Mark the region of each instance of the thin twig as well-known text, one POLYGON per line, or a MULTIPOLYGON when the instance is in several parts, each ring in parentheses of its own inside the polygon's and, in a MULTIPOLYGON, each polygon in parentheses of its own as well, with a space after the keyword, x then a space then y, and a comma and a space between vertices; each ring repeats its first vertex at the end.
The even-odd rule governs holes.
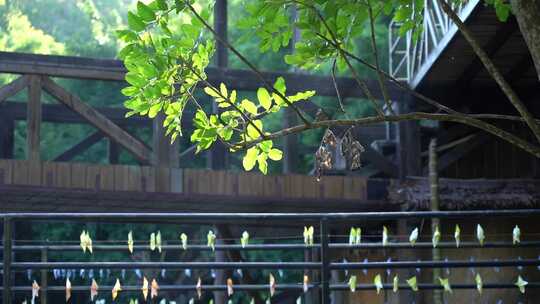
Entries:
POLYGON ((387 107, 389 112, 393 115, 395 114, 392 107, 389 96, 388 92, 381 70, 378 57, 378 48, 377 50, 375 31, 373 11, 370 0, 367 0, 369 17, 370 24, 371 38, 371 43, 374 57, 375 65, 377 69, 377 73, 376 71, 378 81, 383 97, 385 103, 387 107))
POLYGON ((343 102, 338 85, 336 79, 336 63, 337 59, 335 58, 334 58, 331 72, 332 80, 336 93, 337 98, 340 111, 343 113, 347 113, 346 112, 344 108, 343 102))
POLYGON ((310 123, 307 119, 295 105, 291 102, 282 93, 277 90, 266 80, 262 74, 253 64, 231 45, 226 41, 219 36, 215 31, 196 11, 188 1, 184 1, 186 5, 194 15, 214 36, 216 40, 225 46, 229 49, 245 64, 256 74, 267 88, 277 95, 290 107, 295 111, 304 124, 309 125, 310 123))

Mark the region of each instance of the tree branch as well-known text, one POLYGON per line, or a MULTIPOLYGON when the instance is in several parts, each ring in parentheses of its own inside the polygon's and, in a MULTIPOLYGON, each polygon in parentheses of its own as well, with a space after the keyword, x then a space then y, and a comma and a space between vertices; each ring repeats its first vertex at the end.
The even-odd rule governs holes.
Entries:
POLYGON ((376 43, 376 36, 374 22, 373 8, 372 8, 370 0, 367 0, 369 17, 370 25, 371 38, 371 42, 375 64, 377 70, 376 72, 378 81, 383 97, 385 103, 387 107, 389 112, 393 115, 395 114, 392 107, 389 96, 388 92, 381 70, 378 57, 378 51, 376 43))
MULTIPOLYGON (((532 144, 516 136, 493 125, 477 119, 468 116, 463 114, 447 114, 419 112, 412 112, 398 115, 388 115, 384 117, 374 116, 352 119, 329 120, 317 121, 308 126, 304 125, 299 125, 288 128, 266 135, 266 139, 270 140, 279 138, 287 135, 299 133, 312 129, 325 128, 337 126, 354 126, 369 125, 384 122, 395 122, 415 120, 426 120, 443 121, 460 123, 481 129, 510 143, 519 147, 527 152, 532 154, 540 159, 540 147, 532 144)), ((235 143, 238 148, 245 148, 254 145, 262 140, 258 140, 235 143)))
POLYGON ((224 45, 229 49, 243 62, 256 74, 267 88, 284 100, 285 103, 295 111, 304 124, 309 125, 310 123, 307 119, 297 107, 291 102, 280 92, 273 87, 264 77, 261 72, 238 51, 231 45, 227 41, 223 40, 207 22, 200 16, 189 2, 185 1, 186 5, 194 15, 214 36, 218 41, 224 45))
POLYGON ((456 25, 465 38, 471 46, 476 54, 482 62, 488 73, 490 74, 500 87, 512 104, 524 119, 527 124, 535 136, 538 142, 540 142, 540 125, 536 123, 533 115, 529 112, 516 93, 511 87, 509 83, 505 80, 503 76, 489 57, 479 44, 471 32, 460 19, 458 15, 453 11, 449 4, 442 0, 437 0, 443 10, 456 25))

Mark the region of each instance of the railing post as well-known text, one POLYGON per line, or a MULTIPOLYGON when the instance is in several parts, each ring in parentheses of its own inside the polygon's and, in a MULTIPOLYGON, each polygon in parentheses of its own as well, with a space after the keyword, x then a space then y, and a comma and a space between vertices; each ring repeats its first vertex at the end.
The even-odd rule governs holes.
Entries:
MULTIPOLYGON (((41 304, 47 304, 47 290, 46 292, 48 285, 48 277, 47 279, 48 272, 46 269, 42 269, 41 272, 41 288, 46 291, 43 292, 41 299, 41 304)), ((45 247, 41 249, 41 262, 45 262, 44 263, 48 262, 48 249, 45 247)))
POLYGON ((321 282, 321 304, 330 304, 330 288, 329 284, 331 278, 329 266, 330 264, 329 257, 328 234, 327 219, 323 217, 320 221, 320 237, 321 249, 320 253, 321 265, 321 272, 320 276, 321 282))
POLYGON ((12 225, 11 220, 7 215, 4 219, 3 245, 3 303, 6 304, 11 303, 11 274, 12 252, 12 225))

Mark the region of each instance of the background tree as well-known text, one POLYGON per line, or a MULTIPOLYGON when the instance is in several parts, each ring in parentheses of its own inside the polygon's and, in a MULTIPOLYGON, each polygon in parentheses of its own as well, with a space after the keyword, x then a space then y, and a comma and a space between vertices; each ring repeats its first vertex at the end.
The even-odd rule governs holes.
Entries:
MULTIPOLYGON (((278 161, 283 155, 274 146, 274 141, 286 135, 314 129, 324 129, 334 126, 357 126, 387 121, 426 120, 457 122, 481 129, 540 157, 540 149, 537 142, 531 143, 492 124, 494 120, 522 120, 540 141, 540 126, 453 10, 450 4, 442 0, 438 1, 447 15, 452 19, 520 115, 471 114, 461 113, 417 92, 409 92, 433 108, 433 112, 393 113, 385 84, 387 80, 405 90, 410 90, 385 72, 380 63, 377 42, 376 24, 378 20, 391 18, 402 23, 401 33, 412 31, 415 37, 421 32, 423 1, 372 0, 360 1, 302 1, 268 0, 250 1, 246 6, 247 16, 239 22, 239 26, 252 29, 252 33, 259 38, 259 48, 262 53, 277 52, 290 45, 295 31, 299 32, 299 38, 294 44, 292 53, 283 57, 287 64, 306 70, 316 70, 329 65, 337 66, 338 70, 354 77, 375 114, 364 117, 354 116, 342 109, 344 115, 320 120, 310 117, 297 106, 299 102, 308 102, 317 92, 311 91, 288 94, 284 79, 276 79, 274 83, 269 83, 263 78, 258 69, 238 48, 219 38, 210 24, 211 8, 203 2, 155 0, 148 5, 138 1, 136 11, 128 12, 128 29, 117 32, 127 46, 119 53, 128 68, 126 79, 130 86, 121 91, 130 98, 125 104, 131 113, 155 117, 159 111, 167 114, 164 124, 173 141, 182 134, 181 123, 183 111, 190 106, 195 108, 194 130, 189 139, 197 144, 197 151, 208 149, 215 141, 221 141, 233 152, 244 150, 243 165, 247 171, 258 165, 260 172, 267 173, 268 159, 278 161), (205 69, 213 53, 213 37, 228 47, 236 58, 258 75, 262 85, 255 98, 240 97, 236 91, 229 90, 224 84, 214 87, 206 81, 205 69), (269 128, 264 119, 280 113, 286 107, 293 109, 299 119, 299 125, 283 129, 269 128), (383 99, 379 101, 363 82, 357 68, 353 63, 359 64, 373 71, 379 81, 383 99), (194 93, 197 86, 204 86, 204 91, 224 111, 214 115, 204 107, 194 93), (368 56, 355 55, 355 39, 366 34, 371 38, 371 51, 368 56), (169 25, 173 19, 179 31, 172 31, 169 25), (290 21, 290 9, 296 10, 296 18, 290 21)), ((506 19, 510 11, 509 3, 499 0, 491 0, 500 18, 506 19)), ((327 165, 328 153, 322 145, 318 152, 319 166, 327 165)), ((531 22, 519 23, 525 32, 531 22)), ((519 15, 518 19, 529 19, 519 15)), ((516 9, 516 14, 523 13, 516 9)))

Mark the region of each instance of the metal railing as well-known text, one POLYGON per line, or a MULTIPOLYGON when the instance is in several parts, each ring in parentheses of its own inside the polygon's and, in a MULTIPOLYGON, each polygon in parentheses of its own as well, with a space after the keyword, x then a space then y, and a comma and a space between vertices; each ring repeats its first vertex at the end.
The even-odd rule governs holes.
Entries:
MULTIPOLYGON (((495 260, 444 260, 413 261, 407 260, 357 262, 337 261, 330 259, 332 250, 353 249, 378 249, 403 248, 423 250, 433 248, 430 242, 420 242, 412 246, 406 240, 398 241, 393 239, 387 244, 370 240, 356 245, 335 241, 340 238, 328 232, 334 227, 344 227, 360 222, 423 219, 483 219, 490 217, 528 218, 540 216, 540 209, 528 210, 435 211, 431 212, 405 212, 325 213, 145 213, 2 213, 0 217, 3 221, 3 241, 1 249, 3 253, 3 284, 1 288, 3 303, 12 303, 13 293, 32 291, 32 286, 19 286, 14 284, 12 276, 16 272, 32 270, 46 271, 57 268, 74 269, 165 269, 169 270, 188 269, 258 269, 316 271, 320 280, 308 284, 309 289, 318 290, 322 303, 330 303, 330 292, 350 289, 349 285, 342 282, 331 282, 331 270, 344 270, 443 268, 496 267, 513 267, 540 266, 540 259, 524 259, 518 258, 495 260), (80 246, 49 243, 38 245, 19 245, 13 234, 14 224, 33 222, 68 221, 72 223, 130 223, 139 224, 152 223, 202 225, 245 223, 249 225, 292 223, 299 226, 314 225, 316 229, 316 242, 311 246, 300 243, 288 243, 250 244, 243 246, 236 244, 216 244, 215 249, 199 244, 190 244, 184 249, 179 242, 167 242, 162 247, 162 251, 179 251, 184 250, 211 251, 304 250, 308 249, 317 251, 320 258, 315 261, 299 262, 295 261, 203 262, 196 261, 126 262, 54 262, 46 261, 38 262, 13 260, 14 253, 47 251, 68 252, 80 250, 80 246)), ((531 240, 515 244, 509 241, 491 241, 481 245, 477 242, 465 241, 458 248, 494 248, 513 247, 540 248, 540 241, 531 240)), ((181 284, 164 285, 158 288, 163 291, 195 292, 197 286, 181 284)), ((104 251, 127 251, 127 245, 113 244, 96 244, 92 247, 95 252, 104 251)), ((269 289, 269 284, 241 284, 233 286, 236 291, 260 291, 269 289)), ((300 294, 305 286, 301 283, 285 283, 275 285, 277 291, 294 291, 300 294)), ((488 289, 517 288, 513 282, 485 282, 483 288, 488 289)), ((202 291, 227 291, 227 285, 200 285, 202 291)), ((65 286, 41 286, 42 293, 65 291, 65 286)), ((444 288, 436 283, 419 283, 417 288, 428 290, 444 288)), ((477 289, 477 284, 454 283, 452 289, 477 289)), ((375 290, 374 284, 357 284, 356 290, 375 290)), ((139 286, 122 285, 122 292, 141 291, 139 286)), ((438 244, 440 248, 456 248, 455 243, 445 240, 438 244)), ((89 286, 72 286, 72 292, 89 291, 89 286)), ((135 250, 148 250, 148 246, 139 243, 134 246, 135 250)), ((540 282, 529 282, 526 288, 540 288, 540 282)), ((382 289, 393 289, 393 284, 384 283, 382 289)), ((410 290, 411 286, 400 284, 399 289, 410 290)), ((112 289, 112 286, 102 285, 99 290, 112 289)))
MULTIPOLYGON (((424 0, 423 20, 422 24, 421 33, 415 42, 412 31, 409 31, 401 36, 399 32, 402 23, 391 21, 389 25, 389 74, 399 80, 408 82, 414 88, 419 80, 434 61, 439 56, 441 51, 447 44, 457 31, 457 28, 444 12, 436 0, 424 0)), ((463 4, 453 5, 453 9, 460 16, 462 20, 466 19, 480 1, 478 0, 468 0, 463 4)), ((420 29, 413 29, 417 31, 420 29)))

